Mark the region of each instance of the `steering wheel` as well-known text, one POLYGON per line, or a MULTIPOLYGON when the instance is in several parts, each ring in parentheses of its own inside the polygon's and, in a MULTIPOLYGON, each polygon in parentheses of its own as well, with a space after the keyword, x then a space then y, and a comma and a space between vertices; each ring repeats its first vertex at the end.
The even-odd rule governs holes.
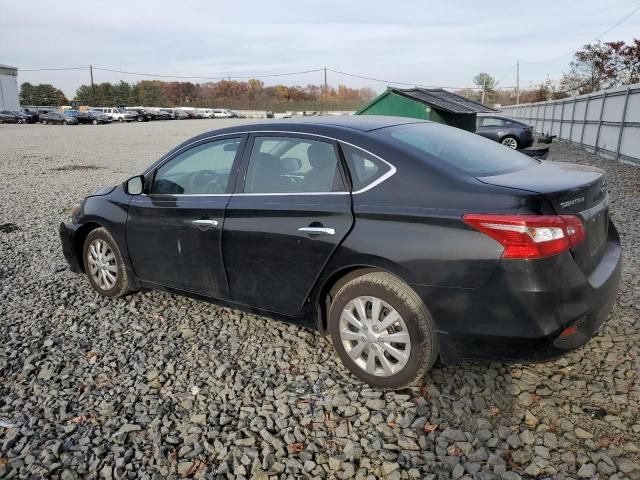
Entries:
POLYGON ((219 179, 219 175, 213 171, 209 170, 201 170, 190 174, 189 184, 193 193, 210 194, 220 194, 224 192, 218 181, 219 179))

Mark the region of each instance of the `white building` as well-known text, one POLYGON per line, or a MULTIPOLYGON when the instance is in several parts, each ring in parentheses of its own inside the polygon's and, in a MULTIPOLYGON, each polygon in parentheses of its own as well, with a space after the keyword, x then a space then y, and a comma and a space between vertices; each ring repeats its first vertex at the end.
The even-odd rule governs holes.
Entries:
POLYGON ((0 64, 0 110, 17 110, 19 107, 19 93, 17 79, 17 68, 0 64))

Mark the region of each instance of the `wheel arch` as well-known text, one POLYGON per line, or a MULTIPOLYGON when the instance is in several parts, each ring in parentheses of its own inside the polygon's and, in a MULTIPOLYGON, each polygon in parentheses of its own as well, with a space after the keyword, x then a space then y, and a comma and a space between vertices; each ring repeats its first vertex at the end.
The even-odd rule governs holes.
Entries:
POLYGON ((383 266, 377 263, 369 262, 341 266, 332 270, 332 273, 326 275, 319 285, 314 303, 316 307, 317 317, 317 329, 322 335, 326 335, 328 331, 328 314, 332 299, 339 290, 343 286, 350 281, 365 274, 375 272, 385 272, 398 278, 405 283, 409 283, 407 278, 399 272, 400 268, 394 268, 388 265, 383 266))
POLYGON ((85 241, 90 232, 98 228, 104 227, 103 225, 97 222, 92 221, 84 224, 76 231, 74 238, 74 251, 80 267, 85 274, 83 254, 83 249, 85 241))

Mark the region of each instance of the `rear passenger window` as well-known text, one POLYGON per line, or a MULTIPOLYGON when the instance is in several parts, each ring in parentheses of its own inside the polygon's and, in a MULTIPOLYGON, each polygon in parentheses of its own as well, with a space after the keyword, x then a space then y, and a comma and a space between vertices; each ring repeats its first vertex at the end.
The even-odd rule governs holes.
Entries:
POLYGON ((249 193, 317 193, 345 191, 344 185, 340 172, 338 158, 335 148, 331 143, 303 138, 285 137, 257 137, 254 142, 247 171, 244 192, 249 193))
POLYGON ((353 185, 353 191, 356 192, 365 188, 382 176, 389 170, 389 166, 371 155, 359 149, 346 145, 342 144, 341 147, 347 163, 350 172, 353 185))

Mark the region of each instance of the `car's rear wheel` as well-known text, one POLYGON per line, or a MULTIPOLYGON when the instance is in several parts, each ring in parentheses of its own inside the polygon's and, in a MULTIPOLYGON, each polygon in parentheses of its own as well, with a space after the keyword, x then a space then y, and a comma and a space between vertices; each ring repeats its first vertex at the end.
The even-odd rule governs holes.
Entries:
POLYGON ((98 125, 98 121, 95 119, 92 121, 93 125, 98 125))
POLYGON ((122 122, 123 124, 124 120, 123 118, 119 118, 118 120, 121 124, 122 122))
POLYGON ((47 125, 47 121, 46 120, 42 120, 42 124, 45 125, 47 125))
POLYGON ((109 232, 104 228, 98 228, 91 231, 85 239, 83 250, 83 259, 85 271, 93 288, 99 293, 104 296, 115 298, 126 295, 129 291, 129 281, 122 257, 115 241, 109 232))
POLYGON ((396 277, 386 272, 373 272, 361 276, 345 284, 334 297, 329 311, 329 328, 334 346, 344 365, 358 378, 375 387, 397 389, 420 383, 438 357, 438 347, 434 324, 423 302, 408 285, 396 277))
POLYGON ((502 139, 500 143, 514 150, 519 148, 519 143, 517 138, 512 136, 507 136, 502 139))

